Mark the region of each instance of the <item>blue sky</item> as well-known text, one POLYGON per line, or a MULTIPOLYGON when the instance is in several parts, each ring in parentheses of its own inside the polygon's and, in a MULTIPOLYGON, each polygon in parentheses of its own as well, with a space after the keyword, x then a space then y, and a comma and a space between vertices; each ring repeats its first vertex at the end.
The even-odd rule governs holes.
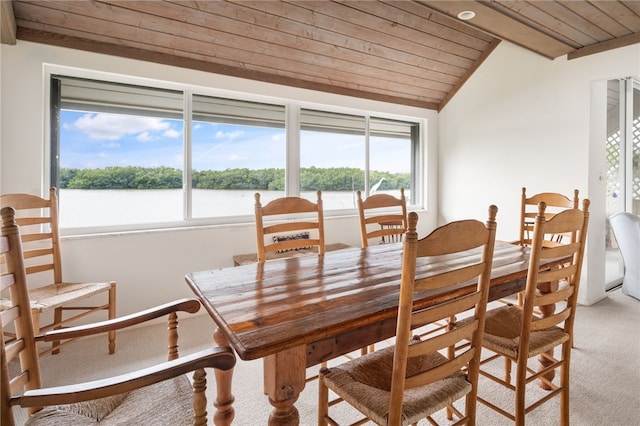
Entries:
MULTIPOLYGON (((168 166, 182 169, 183 164, 183 125, 181 120, 176 120, 138 116, 68 111, 62 110, 61 115, 61 135, 60 166, 66 168, 102 168, 110 166, 138 166, 147 167, 168 166)), ((285 132, 281 129, 261 128, 244 126, 197 123, 192 132, 193 146, 192 150, 193 168, 197 170, 222 170, 232 168, 284 168, 285 132)), ((305 167, 311 165, 318 167, 353 167, 364 168, 364 154, 362 137, 306 132, 303 136, 303 144, 301 150, 301 165, 305 167)), ((408 149, 398 149, 397 141, 389 141, 392 145, 378 141, 381 156, 372 155, 372 168, 383 171, 409 171, 408 149)))

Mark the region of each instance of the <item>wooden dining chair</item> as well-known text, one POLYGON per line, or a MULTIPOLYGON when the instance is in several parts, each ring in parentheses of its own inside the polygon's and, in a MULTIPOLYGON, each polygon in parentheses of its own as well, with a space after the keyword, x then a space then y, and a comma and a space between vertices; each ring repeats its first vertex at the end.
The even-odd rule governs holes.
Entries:
MULTIPOLYGON (((104 311, 109 319, 116 318, 116 285, 115 281, 99 282, 70 282, 63 280, 62 259, 58 223, 58 203, 56 188, 50 188, 48 199, 31 194, 15 193, 0 195, 0 207, 13 207, 16 212, 16 221, 21 228, 22 241, 27 275, 29 282, 29 295, 31 302, 31 312, 36 334, 46 331, 65 327, 88 315, 104 311), (52 320, 43 317, 52 311, 52 320), (104 294, 103 300, 98 299, 104 294)), ((108 349, 111 354, 115 353, 115 330, 108 333, 108 349)), ((51 346, 41 353, 58 353, 60 349, 60 342, 54 340, 51 346)), ((11 302, 3 298, 0 302, 0 309, 5 309, 11 302)))
MULTIPOLYGON (((361 191, 357 191, 357 202, 361 240, 361 245, 364 249, 369 246, 370 240, 375 240, 380 244, 395 242, 401 242, 404 235, 407 229, 407 217, 406 200, 403 187, 401 188, 399 199, 389 194, 378 193, 371 195, 363 200, 361 191)), ((375 350, 375 345, 370 345, 366 348, 362 348, 361 353, 364 354, 375 350)))
MULTIPOLYGON (((531 246, 534 225, 535 219, 538 213, 538 206, 540 202, 545 202, 547 209, 545 214, 547 219, 551 218, 556 214, 566 209, 574 209, 579 208, 579 192, 576 188, 572 198, 559 193, 549 192, 538 193, 529 197, 526 193, 526 187, 523 187, 521 194, 521 211, 520 216, 519 239, 513 242, 522 246, 531 246)), ((546 235, 543 244, 546 247, 551 247, 556 245, 575 241, 575 235, 546 235)), ((516 296, 518 306, 522 304, 522 294, 520 291, 516 296)), ((509 304, 513 302, 512 298, 507 298, 498 300, 504 304, 509 304)))
MULTIPOLYGON (((523 186, 521 197, 521 209, 519 238, 517 243, 523 246, 530 246, 531 244, 535 219, 538 213, 538 206, 540 202, 545 202, 547 209, 545 214, 547 219, 549 219, 559 212, 566 209, 575 209, 579 208, 579 190, 574 190, 573 199, 560 193, 547 192, 539 193, 529 197, 526 194, 526 188, 523 186)), ((547 235, 544 244, 549 245, 554 245, 563 241, 567 236, 561 235, 547 235)))
POLYGON ((512 413, 490 401, 488 396, 477 397, 479 401, 520 425, 525 425, 525 415, 553 397, 560 395, 560 424, 569 426, 569 375, 574 322, 589 218, 589 199, 582 201, 582 209, 568 209, 548 218, 544 201, 539 204, 531 241, 531 251, 525 292, 522 306, 504 306, 487 311, 483 345, 492 354, 482 361, 481 374, 515 392, 515 409, 512 413), (496 376, 488 366, 502 357, 517 365, 515 384, 511 378, 507 373, 504 379, 496 376), (545 242, 546 235, 576 234, 575 242, 549 247, 545 242), (535 402, 527 395, 527 386, 539 379, 549 391, 535 402), (549 270, 540 270, 540 260, 547 258, 568 258, 563 266, 549 270), (536 373, 527 366, 528 359, 540 356, 544 368, 536 373), (558 288, 541 291, 541 285, 557 281, 561 282, 558 288), (555 370, 559 370, 559 379, 553 381, 555 370), (555 347, 560 347, 558 357, 554 353, 555 347), (536 314, 536 307, 542 311, 541 315, 536 314))
MULTIPOLYGON (((171 425, 182 424, 207 425, 205 368, 230 369, 235 365, 235 354, 228 348, 214 347, 182 357, 178 356, 177 312, 196 313, 201 305, 196 299, 183 299, 124 317, 91 324, 51 331, 36 335, 30 309, 30 296, 27 286, 20 234, 12 208, 4 207, 1 211, 3 225, 0 240, 0 252, 5 259, 1 276, 1 292, 11 304, 0 312, 0 330, 12 329, 16 332, 13 340, 0 339, 0 423, 4 426, 14 426, 16 418, 14 410, 25 409, 28 417, 27 425, 34 426, 75 425, 156 424, 171 425), (47 342, 103 333, 136 325, 168 315, 168 361, 119 376, 105 378, 97 381, 44 388, 42 383, 37 342, 47 342), (192 386, 187 376, 187 372, 194 372, 192 386)), ((220 406, 217 416, 233 416, 233 409, 228 406, 220 406)), ((99 371, 103 366, 95 365, 99 371)))
POLYGON ((357 201, 360 225, 361 243, 362 247, 368 247, 370 240, 377 239, 379 243, 394 242, 400 242, 407 229, 407 214, 406 201, 403 187, 400 190, 400 199, 391 195, 382 193, 371 195, 363 201, 361 191, 357 191, 357 201))
POLYGON ((474 219, 452 222, 437 229, 423 239, 418 239, 416 228, 418 217, 414 211, 408 215, 408 230, 404 242, 396 338, 395 345, 362 356, 344 364, 321 370, 319 388, 319 425, 338 424, 329 415, 328 390, 332 391, 376 424, 395 426, 413 424, 424 418, 435 423, 431 415, 447 407, 460 419, 460 424, 475 424, 475 414, 479 361, 495 240, 497 207, 491 205, 486 225, 474 219), (479 249, 482 254, 477 263, 456 268, 450 265, 435 270, 432 276, 416 276, 416 264, 426 257, 456 258, 468 256, 471 251, 477 255, 479 249), (412 329, 416 326, 464 314, 469 320, 463 325, 454 324, 424 339, 412 338, 412 329), (427 291, 444 295, 431 306, 416 308, 413 301, 414 294, 427 291), (454 402, 465 398, 463 411, 454 406, 454 402))
POLYGON ((271 257, 286 257, 290 255, 295 255, 296 250, 314 248, 318 254, 324 254, 325 250, 323 209, 321 191, 317 191, 317 201, 314 203, 304 198, 296 197, 284 197, 273 200, 264 206, 262 206, 259 193, 255 193, 255 218, 258 262, 263 263, 271 257), (265 225, 265 219, 272 220, 265 225))
MULTIPOLYGON (((302 197, 284 197, 273 200, 262 207, 259 193, 255 193, 255 218, 257 242, 257 255, 259 264, 271 259, 296 256, 298 251, 306 253, 308 249, 313 249, 320 255, 325 253, 323 206, 321 191, 317 191, 317 199, 316 204, 302 197), (265 219, 273 221, 265 225, 265 219)), ((315 373, 306 378, 307 383, 316 379, 319 374, 315 373)))

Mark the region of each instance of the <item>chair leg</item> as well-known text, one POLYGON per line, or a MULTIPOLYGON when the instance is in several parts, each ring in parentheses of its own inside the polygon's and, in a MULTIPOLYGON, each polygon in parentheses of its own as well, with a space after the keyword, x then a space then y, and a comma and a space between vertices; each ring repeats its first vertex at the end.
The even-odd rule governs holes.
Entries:
MULTIPOLYGON (((35 336, 40 334, 40 314, 38 310, 33 308, 31 312, 33 325, 34 332, 35 336)), ((37 342, 39 343, 36 343, 36 349, 39 354, 40 352, 41 343, 37 342)))
MULTIPOLYGON (((447 320, 446 328, 450 331, 454 329, 457 320, 456 316, 450 316, 447 320)), ((454 411, 452 406, 448 405, 446 408, 446 416, 447 420, 452 421, 454 415, 454 411)), ((447 354, 449 359, 455 358, 456 350, 455 346, 450 346, 447 350, 447 354)))
MULTIPOLYGON (((114 282, 109 289, 108 301, 109 305, 108 316, 109 319, 116 319, 116 286, 114 282)), ((116 331, 108 331, 109 350, 109 354, 114 354, 116 347, 116 331)))
POLYGON ((206 411, 207 400, 205 395, 206 385, 206 374, 203 369, 199 369, 193 372, 193 387, 194 391, 193 400, 194 415, 193 424, 195 426, 207 426, 207 409, 206 411))
MULTIPOLYGON (((58 329, 62 327, 62 321, 63 311, 61 307, 57 308, 55 308, 54 313, 54 329, 58 329)), ((52 349, 51 353, 54 354, 58 354, 60 351, 60 342, 61 341, 57 340, 52 342, 52 349)))
POLYGON ((322 378, 326 373, 328 371, 326 367, 320 369, 318 380, 318 426, 324 426, 328 425, 327 419, 328 413, 328 389, 324 382, 322 378))
POLYGON ((527 365, 526 360, 523 362, 517 362, 516 367, 515 402, 515 426, 525 426, 526 391, 526 387, 527 365))
POLYGON ((565 342, 562 348, 565 363, 560 368, 560 385, 562 388, 560 395, 560 415, 561 417, 560 422, 561 426, 569 426, 570 422, 570 382, 569 378, 570 374, 570 356, 572 345, 570 340, 569 342, 565 342))
POLYGON ((167 360, 170 361, 177 359, 179 357, 178 340, 178 320, 176 312, 171 312, 168 317, 167 337, 168 351, 167 360))
POLYGON ((477 382, 473 391, 467 395, 465 403, 465 415, 468 419, 467 424, 470 425, 475 425, 476 423, 477 394, 477 382))
POLYGON ((510 359, 506 357, 503 357, 504 361, 505 376, 505 380, 507 383, 511 383, 511 379, 512 363, 510 359))

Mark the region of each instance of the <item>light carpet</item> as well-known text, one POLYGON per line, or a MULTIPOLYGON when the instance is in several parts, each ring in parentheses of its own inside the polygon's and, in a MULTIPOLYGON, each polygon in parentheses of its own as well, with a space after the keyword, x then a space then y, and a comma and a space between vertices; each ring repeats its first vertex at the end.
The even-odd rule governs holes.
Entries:
MULTIPOLYGON (((620 290, 614 290, 603 300, 591 306, 579 306, 576 319, 575 338, 571 369, 571 424, 576 425, 598 425, 623 426, 640 424, 640 301, 622 294, 620 290)), ((119 333, 117 337, 117 353, 108 356, 106 337, 87 339, 67 345, 59 355, 48 355, 42 358, 43 382, 49 386, 83 381, 126 372, 163 360, 166 353, 166 338, 163 324, 119 333)), ((244 361, 238 359, 233 382, 235 416, 234 425, 250 426, 266 424, 271 407, 262 391, 262 360, 244 361)), ((180 339, 180 350, 185 354, 204 348, 212 341, 213 322, 205 314, 182 319, 179 327, 180 339)), ((295 404, 300 414, 300 424, 306 426, 317 425, 317 380, 308 384, 295 404)), ((527 425, 559 424, 559 399, 554 398, 527 416, 527 425)), ((504 406, 512 406, 512 394, 485 379, 480 379, 480 393, 501 401, 504 406)), ((512 424, 509 420, 478 404, 478 425, 496 426, 512 424)), ((354 420, 358 414, 345 404, 340 404, 334 408, 340 421, 354 420)), ((212 402, 215 391, 214 375, 208 374, 209 384, 207 390, 210 416, 213 412, 212 402)), ((309 369, 308 375, 318 369, 309 369)), ((23 413, 17 413, 23 419, 23 413)))

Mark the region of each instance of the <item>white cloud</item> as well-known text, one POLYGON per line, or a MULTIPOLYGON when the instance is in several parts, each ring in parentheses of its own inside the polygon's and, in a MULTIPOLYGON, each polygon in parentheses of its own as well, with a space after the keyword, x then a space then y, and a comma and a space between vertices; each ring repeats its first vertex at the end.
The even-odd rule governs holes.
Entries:
POLYGON ((178 131, 174 129, 169 129, 164 132, 163 131, 163 136, 171 138, 177 138, 181 136, 181 133, 178 131))
POLYGON ((73 127, 86 134, 89 138, 97 140, 117 140, 127 135, 132 135, 141 134, 145 132, 160 132, 170 130, 170 123, 159 118, 124 115, 108 114, 85 114, 73 123, 73 127))
POLYGON ((145 131, 136 136, 136 140, 143 142, 147 142, 153 140, 153 138, 151 135, 148 131, 145 131))
POLYGON ((216 139, 220 139, 223 138, 232 140, 237 138, 243 135, 244 132, 240 131, 229 132, 217 131, 215 137, 216 139))

